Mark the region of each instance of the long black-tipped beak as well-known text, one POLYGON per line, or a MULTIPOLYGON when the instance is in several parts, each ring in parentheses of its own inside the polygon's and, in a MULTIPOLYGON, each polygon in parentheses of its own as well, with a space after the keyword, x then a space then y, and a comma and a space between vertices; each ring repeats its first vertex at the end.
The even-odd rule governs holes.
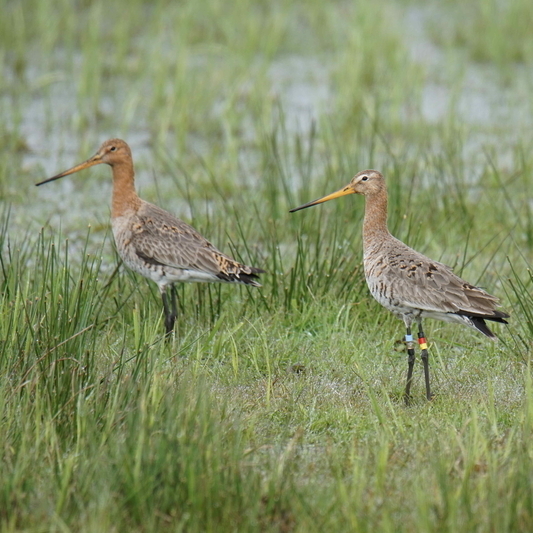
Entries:
POLYGON ((318 199, 305 204, 296 208, 291 209, 290 212, 295 212, 327 201, 347 195, 356 193, 350 185, 348 185, 335 192, 318 199))
POLYGON ((40 182, 35 185, 39 186, 44 184, 61 178, 79 171, 104 162, 99 154, 96 155, 84 162, 72 168, 52 177, 40 182))

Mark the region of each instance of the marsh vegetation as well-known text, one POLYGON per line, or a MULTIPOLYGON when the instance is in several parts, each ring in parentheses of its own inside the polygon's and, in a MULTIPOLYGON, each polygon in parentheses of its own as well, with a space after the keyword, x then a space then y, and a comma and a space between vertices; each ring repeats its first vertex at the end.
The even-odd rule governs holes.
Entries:
POLYGON ((466 6, 451 0, 429 7, 419 2, 291 2, 254 0, 185 2, 3 1, 0 20, 0 182, 1 208, 0 393, 0 530, 5 531, 454 531, 531 531, 533 527, 533 391, 530 363, 533 338, 532 84, 531 4, 525 0, 506 3, 477 0, 466 6), (362 199, 351 197, 292 215, 287 210, 338 188, 362 168, 378 168, 386 177, 389 190, 389 225, 393 234, 430 257, 453 266, 459 275, 501 297, 511 325, 495 328, 502 342, 492 343, 466 328, 427 321, 434 400, 425 402, 421 368, 417 363, 411 408, 402 399, 407 362, 402 343, 403 324, 373 301, 363 280, 361 239, 362 199), (268 271, 262 290, 213 285, 179 286, 180 313, 175 340, 166 344, 158 288, 120 266, 109 229, 110 170, 101 166, 37 189, 33 184, 91 156, 104 139, 123 137, 133 150, 140 195, 189 222, 223 251, 268 271))

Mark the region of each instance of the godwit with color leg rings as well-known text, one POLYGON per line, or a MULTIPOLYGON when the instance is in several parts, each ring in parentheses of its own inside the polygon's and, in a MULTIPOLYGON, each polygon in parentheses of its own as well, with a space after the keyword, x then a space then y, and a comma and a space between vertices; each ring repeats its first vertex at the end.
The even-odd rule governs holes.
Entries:
POLYGON ((175 282, 216 282, 239 283, 260 287, 257 276, 265 270, 240 264, 218 250, 191 226, 158 207, 139 198, 136 192, 134 182, 134 169, 131 151, 127 143, 119 139, 112 139, 103 143, 97 153, 85 162, 37 184, 38 186, 90 167, 104 163, 112 167, 113 179, 112 208, 112 229, 118 253, 128 267, 156 283, 161 293, 164 307, 166 334, 172 333, 177 314, 175 282), (171 300, 169 305, 167 290, 170 286, 171 300))
POLYGON ((455 275, 450 267, 432 260, 409 247, 389 233, 387 225, 387 192, 384 177, 376 170, 365 170, 355 175, 348 185, 336 192, 291 210, 292 212, 350 194, 364 194, 366 203, 363 227, 364 267, 366 280, 372 296, 382 305, 404 321, 406 328, 405 339, 408 351, 408 368, 405 401, 409 403, 415 354, 411 325, 415 320, 418 325, 418 338, 424 370, 427 400, 431 399, 428 361, 427 343, 422 327, 422 318, 431 318, 458 323, 472 327, 493 340, 498 339, 487 326, 485 320, 504 323, 509 315, 496 309, 499 300, 482 289, 472 285, 455 275))

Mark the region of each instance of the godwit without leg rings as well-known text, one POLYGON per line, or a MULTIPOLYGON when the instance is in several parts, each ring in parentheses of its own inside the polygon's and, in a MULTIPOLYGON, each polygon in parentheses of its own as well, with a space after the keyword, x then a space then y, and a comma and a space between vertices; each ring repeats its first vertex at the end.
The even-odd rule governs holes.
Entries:
POLYGON ((103 143, 97 153, 86 161, 53 177, 36 184, 38 186, 90 167, 104 163, 112 167, 113 179, 112 208, 112 229, 118 253, 126 265, 134 271, 153 281, 158 285, 164 305, 166 335, 172 333, 177 314, 175 282, 216 282, 239 283, 260 287, 257 275, 266 271, 239 263, 218 250, 192 227, 164 210, 139 198, 136 192, 134 182, 134 169, 131 151, 127 143, 119 139, 111 139, 103 143), (167 290, 170 286, 171 300, 169 305, 167 290))
POLYGON ((493 340, 498 339, 487 326, 485 320, 504 323, 509 315, 496 309, 500 300, 481 289, 472 285, 455 275, 450 267, 432 260, 404 244, 390 234, 387 225, 387 192, 384 177, 376 170, 365 170, 355 175, 348 185, 336 192, 291 210, 292 212, 350 194, 360 194, 365 196, 365 211, 363 227, 364 269, 367 284, 373 297, 382 305, 404 321, 406 329, 405 339, 408 351, 408 370, 404 401, 409 402, 415 354, 411 325, 415 320, 418 325, 418 338, 424 370, 427 400, 431 399, 427 343, 422 327, 422 318, 431 318, 458 323, 472 327, 493 340))

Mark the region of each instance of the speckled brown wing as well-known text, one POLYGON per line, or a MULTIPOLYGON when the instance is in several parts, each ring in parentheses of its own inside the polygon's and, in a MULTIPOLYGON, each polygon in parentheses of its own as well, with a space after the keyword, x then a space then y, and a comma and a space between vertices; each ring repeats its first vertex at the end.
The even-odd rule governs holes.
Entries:
POLYGON ((385 285, 391 287, 393 292, 393 297, 405 306, 429 311, 465 314, 472 316, 491 316, 500 314, 494 311, 499 302, 497 298, 470 284, 455 275, 450 267, 428 258, 395 239, 394 245, 388 253, 381 255, 381 265, 376 264, 375 270, 380 270, 379 278, 385 285))
POLYGON ((194 270, 216 276, 220 281, 239 282, 260 286, 255 279, 264 270, 240 264, 221 252, 192 227, 171 214, 152 204, 144 202, 142 206, 138 211, 132 224, 131 244, 140 258, 151 263, 181 269, 194 270))

